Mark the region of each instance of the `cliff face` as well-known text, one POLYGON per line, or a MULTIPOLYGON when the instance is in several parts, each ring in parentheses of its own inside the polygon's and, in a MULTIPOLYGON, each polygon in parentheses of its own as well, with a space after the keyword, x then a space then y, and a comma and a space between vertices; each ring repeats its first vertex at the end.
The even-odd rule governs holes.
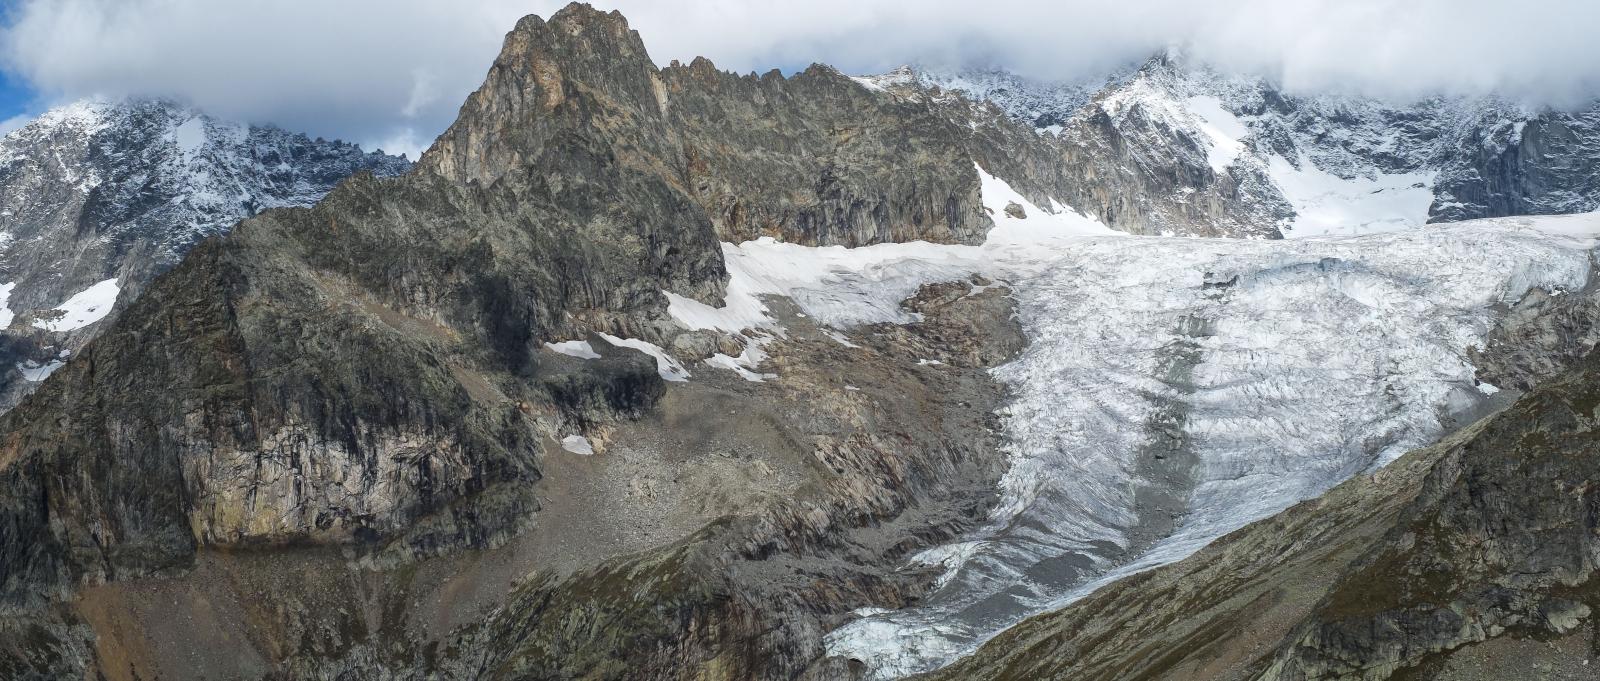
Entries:
POLYGON ((1441 176, 1431 218, 1437 222, 1495 216, 1587 212, 1600 205, 1600 104, 1576 111, 1532 111, 1492 102, 1468 120, 1472 124, 1460 132, 1454 147, 1457 151, 1441 176))

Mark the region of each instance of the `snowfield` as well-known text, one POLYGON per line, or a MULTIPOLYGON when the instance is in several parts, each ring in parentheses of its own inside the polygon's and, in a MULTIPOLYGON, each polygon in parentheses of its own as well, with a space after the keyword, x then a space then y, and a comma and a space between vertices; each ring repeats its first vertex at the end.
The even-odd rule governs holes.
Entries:
POLYGON ((1577 290, 1587 282, 1600 215, 1495 219, 1348 237, 1317 237, 1278 241, 1112 236, 1119 234, 1065 209, 1049 213, 1023 201, 1001 181, 984 174, 984 202, 998 223, 984 245, 889 244, 855 249, 802 247, 765 240, 724 247, 732 280, 724 309, 675 298, 670 312, 688 327, 725 329, 771 328, 760 295, 787 295, 808 315, 835 328, 912 319, 898 304, 925 283, 982 274, 1011 287, 1030 344, 1015 361, 994 370, 1015 398, 1004 413, 1012 465, 1002 484, 1002 500, 982 529, 912 559, 944 568, 937 591, 922 605, 902 610, 868 609, 826 638, 830 653, 863 661, 879 679, 941 667, 1024 617, 1063 605, 1114 579, 1182 559, 1221 535, 1279 511, 1441 437, 1451 417, 1480 410, 1494 389, 1479 387, 1466 353, 1487 335, 1498 304, 1514 303, 1531 289, 1577 290), (1178 510, 1163 523, 1137 511, 1160 493, 1170 494, 1178 510), (1002 208, 1012 200, 1025 205, 1027 220, 1007 219, 1002 208), (1184 465, 1162 467, 1155 451, 1180 458, 1184 465))
POLYGON ((97 283, 74 295, 54 309, 61 313, 59 318, 48 320, 37 320, 32 323, 35 327, 56 332, 63 332, 77 330, 99 321, 109 315, 120 292, 118 281, 115 277, 97 283))

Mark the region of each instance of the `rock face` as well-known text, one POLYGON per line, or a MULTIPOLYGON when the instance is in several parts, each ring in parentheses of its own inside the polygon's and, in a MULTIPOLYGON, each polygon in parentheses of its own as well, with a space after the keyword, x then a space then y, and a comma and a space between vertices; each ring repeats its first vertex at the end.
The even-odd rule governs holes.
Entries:
POLYGON ((1600 206, 1600 109, 1593 105, 1574 111, 1532 109, 1492 97, 1473 99, 1431 99, 1403 105, 1352 96, 1289 94, 1267 80, 1220 73, 1170 53, 1136 68, 1087 83, 1038 83, 1002 72, 903 69, 862 80, 895 91, 945 91, 992 103, 1008 117, 1064 141, 1069 162, 1033 189, 1129 232, 1255 236, 1308 234, 1345 224, 1378 228, 1504 216, 1586 212, 1600 206))
POLYGON ((1447 221, 1489 216, 1590 212, 1600 205, 1600 104, 1578 111, 1534 111, 1497 101, 1479 104, 1468 119, 1469 125, 1456 133, 1450 162, 1443 166, 1436 191, 1438 197, 1430 211, 1432 221, 1447 221))
POLYGON ((424 168, 452 181, 491 184, 509 171, 545 160, 524 156, 530 150, 561 149, 574 128, 587 131, 587 152, 633 176, 649 177, 707 214, 719 238, 735 242, 771 235, 795 243, 856 245, 920 239, 944 243, 978 243, 992 224, 978 206, 976 173, 967 150, 969 134, 925 105, 901 103, 864 90, 831 68, 815 66, 788 79, 777 73, 741 76, 719 71, 707 59, 657 70, 636 34, 617 15, 570 18, 570 34, 546 30, 543 20, 531 16, 514 32, 482 88, 468 99, 461 118, 420 161, 424 168))
POLYGON ((1066 122, 1039 131, 1032 127, 1032 108, 1004 110, 987 102, 974 103, 963 94, 982 95, 1011 90, 983 87, 961 92, 941 90, 939 82, 971 88, 971 82, 957 78, 915 78, 899 72, 859 80, 867 86, 906 101, 930 103, 974 132, 973 154, 986 169, 1004 179, 1038 206, 1059 206, 1096 217, 1108 226, 1132 233, 1276 238, 1288 206, 1255 165, 1221 163, 1216 157, 1216 141, 1204 132, 1205 121, 1171 102, 1184 98, 1184 83, 1172 77, 1171 70, 1160 64, 1122 79, 1117 78, 1066 122))
POLYGON ((7 291, 0 344, 0 408, 10 408, 55 366, 93 337, 116 300, 125 304, 139 294, 154 276, 172 267, 190 247, 209 236, 223 233, 240 219, 270 208, 311 205, 350 174, 365 170, 383 176, 399 174, 411 166, 404 158, 364 152, 353 145, 311 139, 270 127, 255 127, 218 120, 187 108, 160 101, 89 101, 56 108, 0 141, 0 280, 7 291), (98 306, 92 313, 60 316, 57 305, 73 308, 74 297, 98 306), (108 295, 82 295, 94 289, 108 295))

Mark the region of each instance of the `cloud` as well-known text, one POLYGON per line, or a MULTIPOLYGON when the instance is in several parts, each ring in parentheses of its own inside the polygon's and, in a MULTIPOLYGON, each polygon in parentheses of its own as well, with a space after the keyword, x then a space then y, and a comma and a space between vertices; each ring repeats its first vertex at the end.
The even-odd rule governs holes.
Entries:
MULTIPOLYGON (((813 62, 832 63, 849 72, 877 72, 905 62, 999 65, 1045 79, 1078 79, 1173 46, 1229 68, 1268 74, 1301 91, 1343 90, 1390 97, 1498 92, 1534 103, 1575 104, 1600 94, 1600 43, 1589 34, 1600 22, 1600 4, 1587 0, 1224 0, 963 0, 812 0, 804 4, 771 0, 615 0, 596 4, 624 11, 658 63, 707 55, 723 68, 742 71, 798 68, 813 62)), ((463 98, 480 83, 506 31, 526 12, 549 16, 561 2, 517 0, 274 0, 20 0, 0 38, 0 61, 47 97, 142 94, 181 97, 220 115, 266 121, 320 135, 415 148, 448 125, 463 98)))
POLYGON ((27 114, 22 114, 6 119, 0 121, 0 136, 6 135, 27 125, 34 117, 27 114))

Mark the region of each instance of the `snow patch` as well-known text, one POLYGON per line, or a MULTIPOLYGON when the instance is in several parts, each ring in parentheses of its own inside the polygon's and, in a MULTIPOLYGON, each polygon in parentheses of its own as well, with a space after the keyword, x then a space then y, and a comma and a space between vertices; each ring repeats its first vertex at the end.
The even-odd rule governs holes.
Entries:
POLYGON ((99 321, 109 315, 114 306, 120 290, 115 277, 97 283, 85 290, 74 295, 54 309, 62 313, 59 318, 50 320, 36 320, 32 323, 35 327, 55 332, 65 332, 82 328, 99 321))
POLYGON ((1211 143, 1208 152, 1208 162, 1215 172, 1222 173, 1235 161, 1243 149, 1242 139, 1249 134, 1249 129, 1242 121, 1223 107, 1220 98, 1209 96, 1194 96, 1185 101, 1186 109, 1198 119, 1198 128, 1211 143))
POLYGON ((204 122, 200 117, 190 119, 174 130, 174 140, 183 154, 187 157, 192 157, 204 146, 207 139, 204 122))
POLYGON ((822 334, 843 346, 849 348, 860 348, 861 346, 852 342, 843 334, 835 330, 829 329, 823 329, 822 334))
POLYGON ((30 360, 16 364, 16 367, 26 380, 33 382, 41 382, 45 380, 56 370, 65 365, 61 360, 52 360, 42 365, 30 360))
POLYGON ((576 454, 587 456, 594 455, 594 450, 590 442, 584 437, 580 435, 570 435, 563 438, 561 441, 562 448, 566 451, 576 454))
POLYGON ((589 342, 584 340, 574 340, 552 343, 545 343, 545 347, 558 353, 582 359, 597 359, 601 357, 593 348, 589 342))
POLYGON ((9 309, 8 305, 10 296, 15 287, 15 282, 10 283, 0 284, 0 331, 9 327, 14 318, 14 312, 9 309))
POLYGON ((768 357, 762 346, 772 341, 772 336, 758 335, 746 338, 747 342, 740 355, 736 357, 718 353, 705 360, 706 364, 715 367, 734 371, 747 381, 762 382, 768 379, 778 378, 776 374, 758 372, 759 365, 768 357))

